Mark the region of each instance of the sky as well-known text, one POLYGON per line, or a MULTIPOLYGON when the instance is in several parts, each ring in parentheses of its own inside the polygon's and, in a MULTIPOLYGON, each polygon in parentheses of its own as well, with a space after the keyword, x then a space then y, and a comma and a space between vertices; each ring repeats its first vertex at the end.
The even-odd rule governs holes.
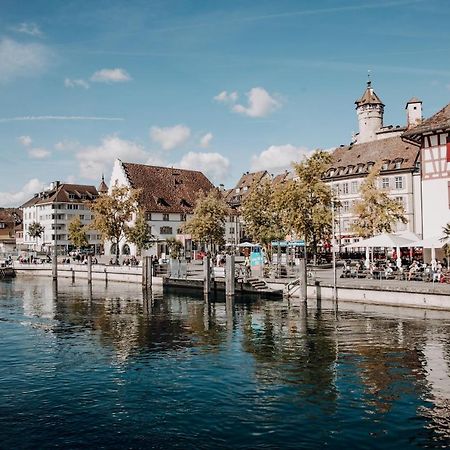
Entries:
POLYGON ((373 87, 385 104, 385 124, 403 125, 406 119, 405 104, 413 95, 422 99, 424 116, 431 116, 450 101, 450 2, 446 0, 136 0, 45 0, 0 0, 0 206, 18 206, 53 180, 98 185, 103 173, 108 183, 114 160, 187 168, 203 171, 215 184, 234 185, 243 172, 264 169, 278 174, 316 148, 329 149, 349 142, 357 127, 354 101, 363 94, 369 69, 373 87))

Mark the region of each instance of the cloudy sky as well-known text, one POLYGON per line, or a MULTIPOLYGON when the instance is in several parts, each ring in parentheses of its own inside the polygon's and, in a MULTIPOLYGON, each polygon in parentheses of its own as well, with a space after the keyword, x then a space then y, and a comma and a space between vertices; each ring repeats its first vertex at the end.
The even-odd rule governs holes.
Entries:
POLYGON ((413 96, 423 99, 425 116, 432 114, 450 101, 450 3, 446 0, 243 0, 212 1, 208 0, 68 0, 62 1, 26 0, 0 0, 0 206, 16 205, 54 179, 97 184, 103 172, 108 180, 114 159, 203 170, 215 183, 233 184, 243 171, 264 169, 276 174, 314 148, 329 148, 349 142, 352 132, 357 130, 354 102, 363 92, 369 68, 375 89, 386 105, 385 123, 403 125, 405 118, 404 103, 413 96))

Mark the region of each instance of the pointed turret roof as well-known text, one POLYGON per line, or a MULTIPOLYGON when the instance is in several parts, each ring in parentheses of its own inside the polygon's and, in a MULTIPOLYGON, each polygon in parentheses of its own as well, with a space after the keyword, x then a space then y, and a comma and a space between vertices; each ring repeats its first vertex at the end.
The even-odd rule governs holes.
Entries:
POLYGON ((369 104, 379 104, 383 106, 385 106, 384 105, 371 86, 371 80, 367 81, 367 86, 362 96, 359 100, 355 101, 355 103, 358 107, 362 105, 369 104))
POLYGON ((108 187, 105 182, 104 180, 104 176, 102 173, 102 180, 98 188, 98 192, 101 194, 104 194, 108 192, 108 187))

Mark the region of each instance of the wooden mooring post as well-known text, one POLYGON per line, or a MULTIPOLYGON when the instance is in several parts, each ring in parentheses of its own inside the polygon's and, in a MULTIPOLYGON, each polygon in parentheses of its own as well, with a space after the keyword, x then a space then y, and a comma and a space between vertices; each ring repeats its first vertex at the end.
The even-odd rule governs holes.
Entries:
POLYGON ((235 256, 233 255, 226 255, 225 278, 225 290, 226 296, 235 296, 235 256))
POLYGON ((204 294, 209 295, 211 291, 211 272, 210 257, 206 255, 203 259, 203 264, 204 284, 204 294))
POLYGON ((88 284, 91 284, 92 282, 92 255, 88 255, 87 258, 87 276, 88 284))
POLYGON ((142 260, 142 285, 144 289, 150 289, 151 291, 152 285, 152 258, 149 256, 145 256, 142 260))
POLYGON ((306 258, 302 258, 299 262, 299 287, 298 291, 299 295, 299 300, 303 302, 307 302, 307 271, 306 258))

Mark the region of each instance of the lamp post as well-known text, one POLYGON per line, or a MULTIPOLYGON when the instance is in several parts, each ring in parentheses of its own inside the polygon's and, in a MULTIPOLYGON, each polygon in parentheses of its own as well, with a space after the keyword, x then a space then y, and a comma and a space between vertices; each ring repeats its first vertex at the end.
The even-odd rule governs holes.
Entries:
POLYGON ((52 275, 53 281, 57 282, 57 205, 55 201, 54 206, 54 241, 53 249, 52 270, 52 275))
POLYGON ((333 191, 332 201, 331 199, 332 215, 332 247, 331 245, 332 251, 332 258, 333 278, 333 300, 336 301, 337 299, 337 283, 336 260, 335 237, 335 206, 334 193, 333 191))

